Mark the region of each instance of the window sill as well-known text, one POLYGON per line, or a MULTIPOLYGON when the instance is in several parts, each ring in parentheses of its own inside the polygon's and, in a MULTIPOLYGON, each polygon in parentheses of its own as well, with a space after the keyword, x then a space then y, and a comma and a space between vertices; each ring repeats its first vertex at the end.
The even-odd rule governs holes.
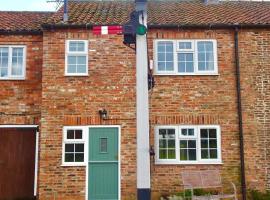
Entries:
POLYGON ((219 161, 205 162, 183 162, 179 163, 181 162, 171 161, 157 161, 156 160, 155 165, 223 165, 224 163, 219 161))
POLYGON ((65 74, 65 77, 85 77, 89 76, 89 74, 65 74))
POLYGON ((6 77, 4 78, 0 78, 0 81, 14 81, 18 80, 19 81, 26 80, 26 78, 24 77, 6 77))
POLYGON ((62 164, 61 167, 86 167, 86 163, 64 163, 66 164, 62 164))
POLYGON ((155 76, 218 76, 221 74, 217 73, 195 73, 197 74, 191 73, 177 73, 179 74, 173 73, 154 73, 155 76))

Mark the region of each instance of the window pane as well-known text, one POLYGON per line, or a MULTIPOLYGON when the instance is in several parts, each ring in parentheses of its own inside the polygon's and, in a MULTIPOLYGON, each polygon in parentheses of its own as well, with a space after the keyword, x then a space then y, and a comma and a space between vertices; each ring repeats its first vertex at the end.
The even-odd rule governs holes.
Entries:
POLYGON ((162 139, 166 138, 166 129, 159 129, 159 138, 162 139))
POLYGON ((165 62, 158 62, 158 70, 160 71, 164 71, 165 69, 165 62))
POLYGON ((7 77, 8 75, 8 68, 0 68, 1 72, 0 76, 1 74, 1 77, 7 77))
POLYGON ((189 160, 196 160, 196 149, 189 149, 188 156, 189 156, 189 160))
POLYGON ((180 149, 180 160, 188 160, 187 149, 180 149))
POLYGON ((207 41, 202 41, 197 43, 198 47, 198 70, 203 71, 213 71, 214 69, 214 57, 213 46, 213 42, 207 41))
POLYGON ((12 48, 12 62, 11 71, 11 75, 18 76, 22 75, 23 73, 23 48, 12 48))
POLYGON ((168 159, 175 159, 176 158, 175 155, 175 150, 168 150, 168 159))
POLYGON ((100 138, 100 153, 107 153, 107 138, 100 138))
POLYGON ((201 138, 208 138, 208 129, 201 129, 200 132, 201 134, 201 138))
POLYGON ((67 130, 67 139, 74 139, 74 130, 67 130))
POLYGON ((181 129, 181 133, 183 136, 187 136, 188 132, 188 129, 181 129))
POLYGON ((165 45, 160 42, 159 41, 158 48, 158 52, 165 52, 165 45))
POLYGON ((196 141, 194 140, 189 140, 188 143, 188 148, 196 148, 196 141))
POLYGON ((175 129, 168 129, 167 132, 168 134, 168 138, 175 138, 175 129))
POLYGON ((191 49, 191 42, 179 42, 179 49, 191 49))
POLYGON ((86 63, 86 56, 78 56, 77 59, 77 64, 81 65, 85 65, 86 63))
POLYGON ((85 49, 85 43, 82 41, 70 41, 69 44, 69 51, 74 52, 83 52, 85 49))
POLYGON ((194 72, 193 55, 193 53, 178 53, 178 72, 194 72))
POLYGON ((162 148, 167 148, 167 141, 165 140, 159 140, 159 147, 162 148))
POLYGON ((190 136, 194 136, 194 129, 188 129, 188 135, 190 136))
POLYGON ((166 56, 166 61, 173 61, 173 54, 171 53, 167 53, 166 56))
POLYGON ((84 144, 75 144, 75 152, 84 152, 84 144))
POLYGON ((74 64, 72 65, 76 64, 76 56, 68 56, 68 64, 74 64))
POLYGON ((207 159, 208 157, 208 150, 206 149, 202 149, 201 151, 201 155, 202 159, 207 159))
POLYGON ((85 49, 85 43, 83 42, 78 42, 77 45, 77 51, 84 51, 85 49))
POLYGON ((217 159, 217 149, 210 149, 210 158, 213 159, 217 159))
POLYGON ((168 140, 168 148, 175 148, 175 140, 168 140))
POLYGON ((208 140, 201 140, 201 148, 208 148, 208 140))
POLYGON ((159 158, 162 159, 167 159, 167 150, 159 150, 159 158))
POLYGON ((216 129, 209 129, 209 138, 217 138, 216 129))
POLYGON ((198 69, 201 71, 205 71, 206 67, 206 63, 204 62, 198 62, 198 69))
POLYGON ((158 53, 158 61, 165 61, 165 54, 163 53, 158 53))
POLYGON ((173 71, 174 65, 173 67, 173 62, 166 62, 166 71, 173 71))
POLYGON ((77 73, 86 73, 86 65, 78 65, 77 68, 77 73))
POLYGON ((68 73, 76 73, 76 65, 68 65, 68 70, 67 68, 68 73))
POLYGON ((75 139, 82 139, 82 130, 75 130, 75 139))
POLYGON ((84 154, 82 153, 76 153, 75 156, 75 162, 84 162, 84 154))
POLYGON ((159 41, 157 47, 158 53, 157 51, 158 69, 160 71, 173 71, 174 69, 174 65, 173 50, 173 42, 159 41))
POLYGON ((215 139, 210 139, 209 142, 209 147, 212 148, 217 148, 217 140, 215 139))
POLYGON ((74 152, 74 146, 76 145, 72 144, 65 144, 65 152, 74 152))
POLYGON ((65 162, 74 162, 74 154, 72 153, 66 153, 65 156, 65 162))
POLYGON ((180 148, 187 148, 187 140, 181 140, 180 143, 180 148))

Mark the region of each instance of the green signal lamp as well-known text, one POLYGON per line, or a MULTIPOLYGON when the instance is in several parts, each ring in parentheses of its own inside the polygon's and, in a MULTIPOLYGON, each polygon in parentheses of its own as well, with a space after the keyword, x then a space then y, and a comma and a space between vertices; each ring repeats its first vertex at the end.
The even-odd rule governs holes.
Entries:
POLYGON ((136 34, 141 35, 145 35, 147 32, 147 27, 144 25, 143 24, 139 24, 137 27, 136 32, 136 34))

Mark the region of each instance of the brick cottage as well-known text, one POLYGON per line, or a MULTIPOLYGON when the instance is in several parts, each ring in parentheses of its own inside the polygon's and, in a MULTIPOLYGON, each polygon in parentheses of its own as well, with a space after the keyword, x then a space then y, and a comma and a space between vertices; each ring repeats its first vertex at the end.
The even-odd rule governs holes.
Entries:
MULTIPOLYGON (((133 49, 123 44, 123 34, 93 35, 93 26, 102 25, 122 25, 128 21, 135 3, 122 1, 68 1, 68 22, 63 22, 63 7, 54 13, 46 12, 14 12, 0 11, 0 187, 0 199, 14 199, 20 197, 36 197, 41 200, 57 200, 116 199, 130 200, 137 198, 136 84, 136 55, 133 49)), ((246 190, 257 190, 264 191, 270 189, 270 147, 270 2, 245 2, 241 1, 208 3, 195 1, 184 1, 148 2, 148 31, 147 35, 149 63, 153 63, 154 88, 149 90, 150 146, 155 152, 150 161, 151 193, 152 199, 159 199, 160 195, 176 193, 183 190, 181 175, 182 171, 219 170, 223 178, 235 182, 240 198, 246 190)))

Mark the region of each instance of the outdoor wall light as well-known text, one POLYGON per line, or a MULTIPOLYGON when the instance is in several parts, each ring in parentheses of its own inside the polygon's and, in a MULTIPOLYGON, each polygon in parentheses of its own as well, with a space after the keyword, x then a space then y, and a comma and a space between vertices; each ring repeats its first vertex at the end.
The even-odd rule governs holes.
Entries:
POLYGON ((100 118, 105 119, 107 119, 107 115, 108 113, 106 109, 103 109, 99 110, 99 112, 100 118))

